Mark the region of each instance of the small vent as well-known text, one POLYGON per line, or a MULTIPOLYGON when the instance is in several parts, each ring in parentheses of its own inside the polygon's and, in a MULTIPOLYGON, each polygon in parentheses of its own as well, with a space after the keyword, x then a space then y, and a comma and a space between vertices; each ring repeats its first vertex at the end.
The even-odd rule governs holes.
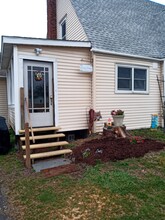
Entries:
POLYGON ((67 139, 68 142, 74 141, 75 139, 75 134, 68 134, 67 139))

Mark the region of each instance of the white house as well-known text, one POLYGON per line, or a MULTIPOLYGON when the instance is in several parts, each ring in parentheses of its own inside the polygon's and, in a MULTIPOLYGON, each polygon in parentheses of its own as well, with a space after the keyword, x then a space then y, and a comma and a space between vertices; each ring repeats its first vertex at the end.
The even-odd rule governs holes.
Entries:
POLYGON ((88 129, 88 112, 91 107, 96 111, 101 111, 102 119, 95 123, 94 130, 96 132, 102 131, 104 122, 108 120, 111 110, 116 109, 121 109, 125 111, 125 117, 124 122, 128 129, 151 127, 151 114, 161 112, 161 104, 159 88, 156 77, 164 77, 165 39, 165 28, 164 24, 165 10, 165 6, 145 0, 82 0, 47 0, 48 8, 48 34, 47 39, 41 39, 14 37, 2 36, 2 67, 7 73, 9 121, 16 133, 23 127, 24 119, 28 120, 27 111, 29 111, 33 127, 60 125, 63 131, 71 131, 88 129), (24 88, 24 108, 22 108, 20 97, 20 88, 24 88))

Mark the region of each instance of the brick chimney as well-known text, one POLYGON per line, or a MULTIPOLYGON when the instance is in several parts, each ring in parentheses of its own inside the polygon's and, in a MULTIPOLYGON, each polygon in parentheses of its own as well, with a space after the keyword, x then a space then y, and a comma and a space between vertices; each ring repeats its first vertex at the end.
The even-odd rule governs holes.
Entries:
POLYGON ((57 26, 56 11, 56 0, 47 0, 47 38, 49 39, 53 39, 51 40, 57 39, 57 26))

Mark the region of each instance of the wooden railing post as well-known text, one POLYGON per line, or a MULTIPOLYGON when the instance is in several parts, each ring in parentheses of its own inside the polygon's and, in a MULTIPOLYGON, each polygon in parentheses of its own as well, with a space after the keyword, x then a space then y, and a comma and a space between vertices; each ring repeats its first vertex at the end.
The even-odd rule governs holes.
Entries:
POLYGON ((29 132, 29 124, 27 123, 25 123, 25 138, 26 152, 26 167, 29 169, 31 169, 31 165, 30 152, 30 147, 29 132))
POLYGON ((25 120, 25 116, 24 111, 25 111, 24 106, 24 88, 21 87, 20 90, 20 101, 21 115, 21 129, 25 128, 24 127, 25 120))

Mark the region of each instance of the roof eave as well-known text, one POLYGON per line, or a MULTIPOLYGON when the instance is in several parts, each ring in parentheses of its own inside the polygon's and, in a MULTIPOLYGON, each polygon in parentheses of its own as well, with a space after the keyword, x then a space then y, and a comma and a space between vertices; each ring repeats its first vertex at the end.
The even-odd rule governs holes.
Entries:
POLYGON ((57 40, 53 40, 37 38, 16 37, 4 36, 2 36, 2 47, 1 45, 2 50, 1 63, 1 68, 3 69, 7 69, 11 58, 13 47, 15 45, 29 45, 42 46, 61 47, 65 47, 84 48, 91 48, 91 44, 90 42, 80 41, 69 41, 57 40))
POLYGON ((92 52, 106 54, 121 56, 123 56, 135 58, 150 60, 155 61, 164 61, 164 59, 162 58, 156 58, 143 56, 130 54, 124 53, 115 52, 113 51, 100 49, 96 48, 92 48, 91 51, 92 52))

